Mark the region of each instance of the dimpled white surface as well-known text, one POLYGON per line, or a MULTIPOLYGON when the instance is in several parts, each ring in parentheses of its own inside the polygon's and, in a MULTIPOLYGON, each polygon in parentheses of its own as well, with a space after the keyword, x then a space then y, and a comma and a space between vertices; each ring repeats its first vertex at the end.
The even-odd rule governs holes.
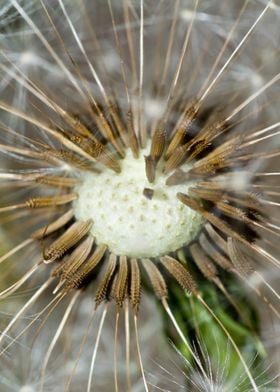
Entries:
POLYGON ((148 150, 142 150, 138 159, 133 158, 131 152, 127 151, 126 158, 121 161, 122 170, 119 175, 108 169, 103 169, 101 173, 86 172, 81 174, 82 182, 76 189, 80 197, 74 204, 76 218, 80 220, 93 219, 93 225, 91 231, 98 244, 107 244, 111 252, 117 255, 124 255, 132 257, 156 257, 176 250, 191 241, 199 231, 202 223, 201 216, 181 203, 175 195, 179 192, 187 193, 188 188, 186 184, 168 187, 165 183, 167 177, 158 171, 155 184, 150 184, 146 177, 144 155, 148 155, 148 150), (150 188, 154 190, 153 198, 149 200, 143 194, 144 188, 150 188))

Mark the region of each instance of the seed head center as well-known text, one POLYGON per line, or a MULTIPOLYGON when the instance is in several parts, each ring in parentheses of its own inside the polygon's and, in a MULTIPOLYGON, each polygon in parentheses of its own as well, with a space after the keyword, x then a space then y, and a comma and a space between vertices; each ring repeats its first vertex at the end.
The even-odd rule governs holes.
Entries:
POLYGON ((91 231, 98 244, 106 244, 111 252, 117 255, 124 255, 132 257, 156 257, 176 250, 188 243, 197 235, 202 223, 202 218, 195 212, 181 203, 175 195, 179 192, 186 193, 188 188, 185 184, 168 187, 165 183, 167 176, 158 171, 155 183, 150 185, 146 177, 144 156, 149 154, 147 150, 142 150, 139 159, 133 158, 131 152, 127 151, 126 157, 121 163, 122 169, 119 175, 106 168, 100 173, 87 172, 82 174, 82 183, 76 189, 79 197, 74 206, 76 219, 80 220, 93 219, 93 225, 91 231))

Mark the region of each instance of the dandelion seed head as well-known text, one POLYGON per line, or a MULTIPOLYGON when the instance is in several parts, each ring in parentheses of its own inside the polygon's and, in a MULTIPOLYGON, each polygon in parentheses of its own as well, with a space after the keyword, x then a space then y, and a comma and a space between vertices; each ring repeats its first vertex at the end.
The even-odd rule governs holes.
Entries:
MULTIPOLYGON (((192 380, 200 390, 233 390, 222 377, 211 377, 212 371, 193 339, 201 335, 200 324, 206 321, 206 336, 211 322, 228 338, 248 382, 257 391, 253 373, 237 344, 244 336, 239 327, 254 329, 247 317, 247 304, 239 304, 240 282, 249 285, 263 303, 280 319, 279 312, 262 291, 262 281, 275 297, 280 298, 264 271, 257 272, 259 257, 266 264, 279 265, 276 246, 271 246, 279 236, 279 220, 266 206, 279 206, 278 173, 268 173, 279 155, 277 140, 279 133, 279 68, 276 60, 279 35, 276 29, 279 8, 270 1, 200 1, 99 0, 78 2, 71 0, 59 0, 56 7, 49 1, 6 0, 7 21, 1 32, 1 143, 1 224, 13 237, 23 239, 0 257, 2 270, 11 284, 1 290, 0 298, 13 297, 30 286, 22 305, 6 324, 0 337, 2 354, 17 346, 25 329, 35 333, 31 353, 38 349, 42 354, 35 358, 37 372, 21 379, 17 389, 32 387, 36 374, 36 388, 43 390, 53 382, 52 371, 58 369, 62 384, 69 382, 69 392, 82 388, 89 391, 114 381, 116 390, 131 390, 130 379, 141 382, 138 389, 148 391, 145 372, 149 366, 141 357, 149 357, 150 344, 137 331, 144 314, 142 288, 149 286, 161 303, 176 336, 182 340, 188 361, 195 364, 192 380), (219 298, 228 304, 229 311, 224 318, 219 298), (33 257, 23 257, 28 248, 38 251, 33 257), (40 346, 39 335, 47 339, 46 350, 40 346), (108 354, 102 362, 98 353, 103 347, 108 354), (103 331, 107 323, 112 327, 108 335, 103 331), (198 315, 195 309, 198 303, 201 307, 198 315), (106 372, 113 369, 110 379, 106 372)), ((150 340, 160 328, 151 316, 151 323, 146 332, 150 340)), ((6 377, 15 379, 17 365, 11 370, 5 365, 6 377)))

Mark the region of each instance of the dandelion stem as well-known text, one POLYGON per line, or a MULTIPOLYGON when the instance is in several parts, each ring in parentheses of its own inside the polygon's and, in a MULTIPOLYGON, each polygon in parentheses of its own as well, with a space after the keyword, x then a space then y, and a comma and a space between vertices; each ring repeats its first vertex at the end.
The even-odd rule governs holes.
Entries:
POLYGON ((130 301, 126 300, 125 305, 125 328, 126 348, 126 375, 127 387, 127 391, 129 392, 131 391, 131 387, 130 368, 130 332, 129 313, 129 302, 130 301))
POLYGON ((71 371, 70 376, 67 382, 66 389, 65 387, 65 392, 68 392, 70 389, 73 377, 79 361, 83 350, 90 331, 90 328, 93 321, 94 317, 96 313, 96 309, 95 302, 92 307, 92 309, 90 313, 90 316, 85 333, 83 335, 82 339, 77 356, 76 357, 74 365, 71 371))
POLYGON ((37 299, 50 285, 52 278, 49 278, 33 295, 24 305, 17 313, 10 322, 1 334, 0 337, 0 343, 7 334, 8 332, 13 326, 21 316, 37 299))
POLYGON ((108 309, 108 305, 110 304, 106 303, 101 317, 100 324, 98 330, 96 339, 93 352, 92 357, 90 368, 89 377, 88 376, 87 392, 90 392, 92 386, 93 376, 93 372, 96 358, 99 344, 101 336, 103 326, 106 316, 108 309))
POLYGON ((149 392, 143 365, 141 353, 140 348, 138 330, 137 319, 137 315, 135 312, 134 317, 134 322, 135 332, 136 344, 137 348, 138 356, 140 367, 141 372, 144 385, 145 391, 148 392, 149 392))
POLYGON ((118 334, 119 315, 120 316, 119 310, 118 308, 116 315, 115 328, 114 345, 114 376, 115 388, 115 392, 118 392, 118 382, 117 365, 117 352, 118 334))
POLYGON ((51 309, 52 312, 55 308, 61 301, 64 297, 65 296, 64 294, 62 295, 59 293, 54 299, 38 313, 36 315, 32 321, 14 338, 12 340, 0 353, 0 356, 6 352, 10 346, 22 336, 28 329, 31 325, 35 323, 35 321, 39 319, 40 315, 41 317, 45 311, 53 305, 53 306, 51 309))
POLYGON ((44 385, 45 374, 50 357, 55 346, 60 336, 67 321, 76 302, 81 292, 77 291, 72 298, 65 312, 59 325, 46 353, 44 361, 41 370, 41 391, 43 391, 44 385))

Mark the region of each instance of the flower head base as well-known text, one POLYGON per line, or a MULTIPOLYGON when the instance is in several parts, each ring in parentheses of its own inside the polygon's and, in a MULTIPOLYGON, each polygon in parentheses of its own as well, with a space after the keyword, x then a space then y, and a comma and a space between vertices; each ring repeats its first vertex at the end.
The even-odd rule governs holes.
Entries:
POLYGON ((158 170, 155 182, 152 184, 147 180, 145 168, 145 157, 149 152, 149 148, 140 151, 140 158, 134 158, 131 151, 127 151, 126 156, 121 163, 121 173, 115 173, 109 169, 101 169, 100 173, 88 172, 80 174, 81 183, 75 188, 79 198, 74 204, 75 217, 79 220, 84 220, 92 218, 93 222, 91 232, 98 244, 104 243, 113 254, 139 258, 144 257, 157 257, 176 251, 193 240, 196 236, 202 224, 202 219, 200 215, 181 203, 175 195, 179 192, 186 192, 190 184, 182 184, 170 187, 166 185, 167 176, 158 170))

